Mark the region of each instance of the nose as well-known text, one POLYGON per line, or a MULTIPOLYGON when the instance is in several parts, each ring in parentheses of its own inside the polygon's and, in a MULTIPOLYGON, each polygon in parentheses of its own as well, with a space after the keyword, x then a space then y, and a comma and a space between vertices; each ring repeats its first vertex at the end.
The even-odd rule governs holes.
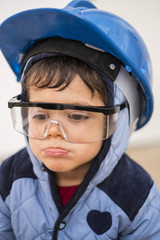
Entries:
POLYGON ((58 126, 57 125, 52 123, 51 125, 50 123, 50 126, 48 130, 47 136, 54 137, 58 136, 62 136, 62 134, 58 126))
POLYGON ((67 140, 66 134, 65 133, 61 125, 58 121, 55 121, 51 120, 48 124, 47 128, 46 126, 45 137, 49 136, 50 137, 58 137, 58 136, 63 138, 67 140))

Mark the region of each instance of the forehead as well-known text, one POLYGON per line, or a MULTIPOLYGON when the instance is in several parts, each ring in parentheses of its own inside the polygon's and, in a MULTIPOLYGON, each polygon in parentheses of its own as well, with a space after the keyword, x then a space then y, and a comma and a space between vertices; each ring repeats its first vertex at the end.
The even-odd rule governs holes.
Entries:
POLYGON ((103 100, 102 99, 99 93, 96 90, 94 95, 92 95, 92 93, 88 87, 83 82, 78 75, 76 75, 70 84, 65 89, 61 90, 57 88, 38 88, 35 86, 30 86, 29 91, 29 101, 34 102, 41 102, 60 103, 73 104, 84 105, 103 106, 104 106, 103 100))

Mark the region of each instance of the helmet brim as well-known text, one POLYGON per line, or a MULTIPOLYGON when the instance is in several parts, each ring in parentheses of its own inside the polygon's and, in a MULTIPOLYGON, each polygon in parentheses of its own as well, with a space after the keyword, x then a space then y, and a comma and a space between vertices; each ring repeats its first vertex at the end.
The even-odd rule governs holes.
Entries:
POLYGON ((7 61, 19 80, 20 76, 21 63, 20 62, 21 55, 25 53, 29 46, 33 44, 36 40, 42 39, 49 38, 57 36, 68 39, 77 40, 103 49, 104 47, 109 46, 109 43, 107 44, 101 31, 97 28, 90 22, 81 18, 81 16, 77 16, 68 12, 64 10, 56 9, 33 9, 35 10, 30 10, 19 13, 9 18, 2 23, 0 30, 0 47, 3 54, 7 61))

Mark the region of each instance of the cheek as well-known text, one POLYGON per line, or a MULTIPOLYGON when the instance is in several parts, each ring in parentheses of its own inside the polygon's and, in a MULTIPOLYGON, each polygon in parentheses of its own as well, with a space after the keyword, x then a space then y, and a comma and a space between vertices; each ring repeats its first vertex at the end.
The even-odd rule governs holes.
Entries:
POLYGON ((29 144, 32 151, 34 155, 38 158, 39 158, 39 154, 41 153, 39 153, 40 145, 41 143, 37 140, 29 138, 29 144))
POLYGON ((91 161, 99 152, 102 146, 103 141, 99 141, 95 142, 86 144, 79 144, 77 147, 76 152, 79 158, 84 163, 91 161))

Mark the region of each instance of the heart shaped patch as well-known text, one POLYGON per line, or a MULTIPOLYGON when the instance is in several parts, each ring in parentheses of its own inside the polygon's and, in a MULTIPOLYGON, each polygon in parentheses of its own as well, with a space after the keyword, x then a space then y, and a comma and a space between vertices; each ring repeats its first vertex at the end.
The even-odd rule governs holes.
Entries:
POLYGON ((87 216, 87 220, 88 224, 93 231, 98 235, 100 235, 106 232, 111 228, 112 224, 112 217, 110 213, 108 212, 102 212, 95 210, 93 210, 89 212, 87 216))

